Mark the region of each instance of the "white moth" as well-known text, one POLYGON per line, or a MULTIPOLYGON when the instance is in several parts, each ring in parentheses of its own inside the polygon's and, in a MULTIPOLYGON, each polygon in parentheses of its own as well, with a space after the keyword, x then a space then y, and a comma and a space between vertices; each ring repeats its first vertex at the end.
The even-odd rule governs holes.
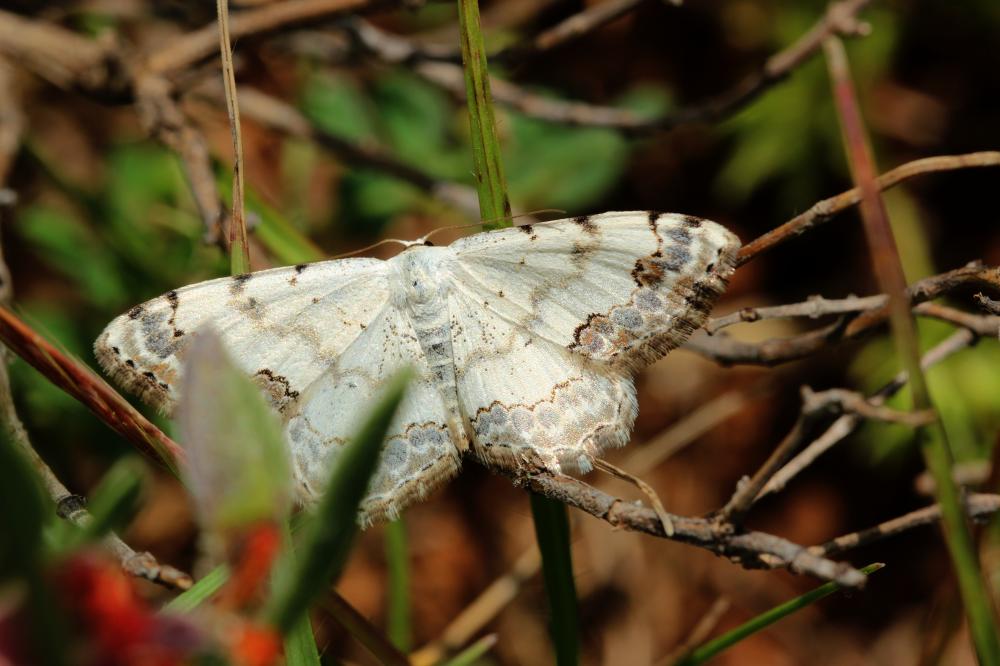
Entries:
POLYGON ((195 330, 211 324, 238 363, 260 385, 283 418, 300 500, 308 502, 319 497, 332 459, 358 427, 386 381, 405 364, 418 372, 391 426, 385 450, 358 519, 365 524, 393 517, 455 475, 466 452, 488 465, 517 470, 587 471, 595 455, 626 443, 637 411, 632 373, 682 343, 702 323, 733 270, 739 239, 718 224, 688 216, 642 212, 614 212, 476 234, 442 247, 414 244, 389 260, 350 258, 275 269, 189 285, 137 306, 111 322, 95 344, 96 356, 107 372, 126 387, 168 413, 175 405, 183 356, 195 330))

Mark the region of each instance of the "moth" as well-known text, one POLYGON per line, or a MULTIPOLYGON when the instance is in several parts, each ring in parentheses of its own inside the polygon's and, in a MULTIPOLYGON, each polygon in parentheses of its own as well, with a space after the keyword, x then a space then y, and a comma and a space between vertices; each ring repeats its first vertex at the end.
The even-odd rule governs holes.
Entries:
POLYGON ((603 451, 626 444, 638 409, 632 375, 683 342, 704 320, 734 269, 739 240, 719 224, 689 216, 648 212, 612 212, 474 234, 442 247, 414 243, 389 260, 350 258, 267 270, 193 284, 136 306, 110 323, 94 344, 99 363, 117 382, 167 413, 175 406, 184 352, 200 327, 212 325, 239 366, 259 385, 283 420, 299 499, 307 504, 320 496, 332 461, 360 424, 385 382, 405 365, 417 373, 393 421, 380 462, 358 517, 363 525, 394 517, 456 474, 465 455, 506 471, 585 472, 603 451))

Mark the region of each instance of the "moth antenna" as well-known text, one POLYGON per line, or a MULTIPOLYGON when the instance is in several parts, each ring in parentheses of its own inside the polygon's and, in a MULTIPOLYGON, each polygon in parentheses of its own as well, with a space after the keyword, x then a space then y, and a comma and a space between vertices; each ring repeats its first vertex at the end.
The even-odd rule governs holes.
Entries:
MULTIPOLYGON (((368 246, 333 256, 329 259, 338 259, 352 256, 369 251, 375 248, 388 243, 397 243, 403 246, 403 249, 420 245, 426 245, 432 236, 444 230, 459 230, 477 227, 495 220, 486 220, 480 222, 440 227, 432 230, 423 236, 414 240, 384 239, 368 246)), ((510 219, 515 219, 532 216, 543 213, 566 214, 566 210, 549 208, 547 209, 539 209, 510 216, 510 219)))

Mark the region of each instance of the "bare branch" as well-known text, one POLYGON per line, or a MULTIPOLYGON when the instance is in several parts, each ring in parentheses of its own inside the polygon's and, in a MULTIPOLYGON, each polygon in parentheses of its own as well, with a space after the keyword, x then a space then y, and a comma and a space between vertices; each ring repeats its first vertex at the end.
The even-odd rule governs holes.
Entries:
MULTIPOLYGON (((828 221, 841 212, 861 202, 861 189, 856 187, 835 196, 821 201, 804 212, 742 247, 738 255, 739 266, 759 255, 828 221)), ((895 168, 878 177, 876 184, 882 192, 918 175, 969 168, 995 167, 1000 165, 1000 151, 984 151, 957 155, 929 157, 912 161, 895 168)))
MULTIPOLYGON (((761 491, 757 499, 780 491, 796 476, 825 452, 855 431, 862 421, 861 417, 856 414, 846 414, 841 416, 818 437, 808 445, 771 478, 761 491)), ((972 345, 978 338, 971 329, 963 329, 956 332, 924 354, 921 362, 925 370, 955 353, 972 345)), ((902 388, 908 380, 907 372, 902 371, 868 399, 869 404, 880 405, 902 388)))
MULTIPOLYGON (((793 572, 810 574, 825 580, 833 580, 848 587, 858 587, 864 584, 864 575, 850 566, 811 555, 803 547, 776 536, 760 532, 741 532, 731 525, 722 525, 712 520, 671 515, 670 519, 675 528, 675 534, 669 539, 697 546, 726 557, 748 568, 787 568, 793 572)), ((660 517, 652 509, 614 497, 576 478, 541 471, 512 479, 515 483, 535 492, 577 508, 614 526, 659 537, 666 537, 660 517)))
MULTIPOLYGON (((286 0, 282 2, 268 3, 260 7, 241 12, 233 16, 229 26, 232 40, 238 41, 252 35, 264 35, 320 21, 328 21, 339 16, 364 11, 372 11, 395 4, 386 0, 286 0)), ((174 39, 167 47, 150 55, 146 60, 146 68, 153 74, 164 74, 186 68, 205 58, 212 56, 217 52, 217 26, 214 21, 199 29, 174 39)))
POLYGON ((225 211, 218 194, 210 154, 204 136, 190 121, 173 96, 172 86, 165 78, 150 75, 142 77, 136 84, 136 105, 139 116, 147 132, 178 154, 196 206, 204 226, 206 242, 218 244, 223 251, 228 251, 227 234, 223 233, 225 211))
MULTIPOLYGON (((67 489, 37 453, 31 443, 26 430, 18 415, 13 401, 7 365, 9 353, 7 348, 0 343, 0 425, 19 448, 36 471, 45 489, 55 504, 60 517, 79 525, 86 525, 91 519, 85 508, 85 500, 67 489)), ((104 538, 104 544, 118 560, 123 568, 132 575, 143 578, 172 589, 188 589, 194 582, 189 575, 168 565, 161 565, 149 552, 137 552, 113 533, 104 538)), ((9 281, 1 285, 8 288, 0 294, 0 304, 6 305, 10 296, 9 281)), ((7 274, 0 238, 0 274, 7 274)))
MULTIPOLYGON (((859 313, 849 321, 842 319, 821 328, 788 338, 769 339, 759 342, 742 342, 722 333, 710 336, 700 332, 690 338, 683 347, 725 365, 738 364, 775 365, 803 358, 842 341, 858 339, 874 331, 886 322, 888 314, 884 299, 880 302, 859 300, 875 306, 859 313)), ((957 289, 969 287, 1000 290, 1000 268, 983 266, 976 262, 962 268, 922 279, 907 288, 906 294, 912 304, 918 304, 939 297, 957 289)), ((928 307, 915 313, 948 320, 973 329, 979 334, 995 335, 996 323, 990 316, 976 316, 940 306, 928 307)), ((809 310, 810 305, 795 304, 792 309, 809 310)))
MULTIPOLYGON (((939 521, 941 517, 940 505, 935 504, 882 523, 873 527, 836 538, 821 545, 810 547, 809 551, 813 554, 822 557, 836 555, 848 550, 867 545, 921 526, 932 524, 939 521)), ((971 494, 965 498, 966 511, 968 516, 974 520, 981 520, 1000 511, 1000 495, 990 494, 971 494)))
POLYGON ((801 317, 818 318, 824 316, 857 312, 879 307, 886 302, 886 297, 882 295, 863 297, 852 296, 844 299, 827 299, 819 295, 813 295, 804 302, 778 306, 753 308, 744 308, 725 316, 711 319, 703 326, 710 335, 724 328, 739 323, 755 322, 770 319, 801 317))

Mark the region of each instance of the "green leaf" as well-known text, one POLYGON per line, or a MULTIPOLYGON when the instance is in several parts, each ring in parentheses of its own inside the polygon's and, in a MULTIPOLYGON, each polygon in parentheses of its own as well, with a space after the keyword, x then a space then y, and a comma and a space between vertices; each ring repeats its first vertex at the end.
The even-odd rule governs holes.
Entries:
POLYGON ((374 407, 357 434, 338 454, 327 485, 316 512, 303 528, 304 535, 290 575, 277 579, 267 616, 282 633, 287 633, 306 613, 313 600, 338 578, 346 562, 357 528, 358 509, 376 469, 386 434, 412 375, 411 371, 405 370, 389 381, 382 397, 374 407))
POLYGON ((228 565, 223 564, 217 566, 196 582, 193 586, 176 597, 164 606, 164 610, 183 614, 192 611, 214 595, 229 580, 230 572, 228 565))
POLYGON ((496 634, 491 634, 481 638, 442 664, 441 666, 471 666, 476 663, 496 644, 497 640, 496 634))
MULTIPOLYGON (((787 616, 841 589, 840 585, 834 582, 830 582, 763 613, 734 629, 696 648, 677 662, 677 666, 692 666, 703 663, 748 637, 787 616)), ((861 572, 868 575, 884 567, 880 562, 864 567, 861 572)))
POLYGON ((352 141, 371 140, 376 138, 375 126, 372 119, 377 117, 371 105, 362 92, 351 79, 327 73, 309 75, 303 87, 300 104, 303 113, 318 127, 324 131, 352 141))
POLYGON ((385 544, 388 569, 388 634, 392 643, 403 652, 408 652, 411 647, 412 636, 410 612, 409 571, 409 554, 407 546, 406 526, 402 518, 387 523, 385 531, 385 544))
POLYGON ((560 502, 530 492, 531 506, 538 546, 542 556, 543 574, 549 605, 549 621, 557 662, 561 666, 571 666, 579 663, 580 651, 579 615, 573 573, 569 534, 569 522, 566 506, 560 502))
POLYGON ((286 516, 290 506, 291 470, 282 430, 272 409, 265 401, 260 389, 230 361, 217 334, 209 329, 201 329, 191 343, 184 365, 182 396, 177 412, 181 440, 188 454, 188 463, 183 470, 187 485, 193 497, 200 524, 210 533, 224 532, 260 521, 280 520, 286 516))
POLYGON ((470 123, 474 169, 480 206, 480 216, 486 229, 502 228, 511 226, 511 212, 503 169, 502 154, 495 123, 488 68, 479 15, 478 0, 458 0, 460 36, 470 123))

